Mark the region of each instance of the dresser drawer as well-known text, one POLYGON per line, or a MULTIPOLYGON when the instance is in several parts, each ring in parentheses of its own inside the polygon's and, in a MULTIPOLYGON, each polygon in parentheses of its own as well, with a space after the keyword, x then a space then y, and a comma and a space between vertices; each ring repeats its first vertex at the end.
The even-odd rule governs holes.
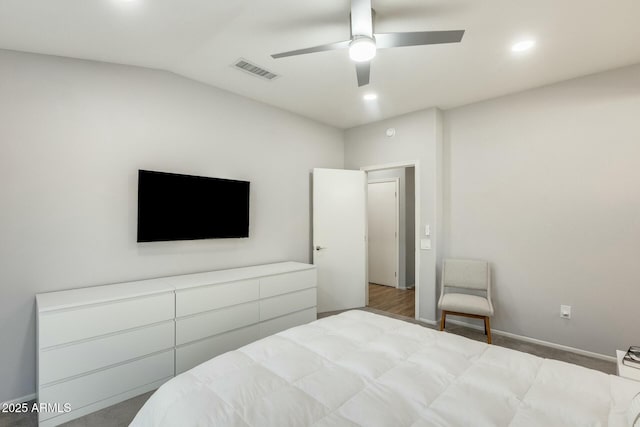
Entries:
POLYGON ((41 351, 39 358, 39 384, 45 384, 113 365, 167 349, 171 349, 174 345, 174 324, 172 320, 162 323, 130 331, 41 351))
POLYGON ((115 302, 85 306, 71 309, 41 313, 39 317, 39 348, 43 349, 48 347, 72 342, 156 323, 174 318, 174 297, 172 292, 145 297, 122 300, 115 302))
POLYGON ((229 332, 176 348, 176 375, 184 372, 218 355, 238 348, 257 340, 259 336, 259 329, 258 325, 253 325, 248 327, 229 332))
POLYGON ((316 286, 316 269, 312 269, 261 278, 260 281, 260 298, 266 298, 278 295, 310 288, 316 286))
POLYGON ((317 292, 315 288, 305 290, 286 294, 266 299, 260 301, 260 320, 265 320, 269 319, 316 306, 317 292))
POLYGON ((194 341, 253 324, 259 322, 259 306, 258 301, 207 312, 184 318, 181 318, 176 321, 176 345, 179 345, 194 341))
MULTIPOLYGON (((174 353, 172 349, 164 352, 128 363, 80 377, 40 388, 38 399, 40 403, 58 403, 61 407, 66 403, 70 404, 73 411, 88 405, 154 382, 172 377, 174 372, 174 353)), ((45 420, 60 414, 43 412, 39 414, 39 420, 45 420)))
POLYGON ((294 313, 286 315, 260 323, 260 337, 263 338, 293 327, 305 324, 313 321, 317 319, 317 310, 315 307, 307 309, 294 313))
POLYGON ((180 317, 242 303, 257 300, 259 297, 259 281, 254 279, 207 286, 191 289, 176 291, 176 316, 180 317))

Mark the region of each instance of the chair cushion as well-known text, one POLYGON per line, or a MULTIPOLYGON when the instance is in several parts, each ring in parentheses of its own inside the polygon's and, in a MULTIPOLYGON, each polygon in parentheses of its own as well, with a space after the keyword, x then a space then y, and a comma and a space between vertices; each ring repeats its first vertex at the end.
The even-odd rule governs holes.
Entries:
POLYGON ((472 314, 483 316, 493 316, 493 307, 485 297, 455 293, 448 293, 443 296, 439 307, 441 310, 472 314))

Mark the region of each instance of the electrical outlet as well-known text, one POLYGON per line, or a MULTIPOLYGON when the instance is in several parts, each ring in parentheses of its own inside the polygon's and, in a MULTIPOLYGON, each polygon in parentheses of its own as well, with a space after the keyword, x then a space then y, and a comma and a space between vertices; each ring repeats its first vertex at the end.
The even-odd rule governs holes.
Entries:
POLYGON ((571 306, 567 305, 561 305, 560 308, 560 316, 561 318, 570 319, 571 317, 571 306))

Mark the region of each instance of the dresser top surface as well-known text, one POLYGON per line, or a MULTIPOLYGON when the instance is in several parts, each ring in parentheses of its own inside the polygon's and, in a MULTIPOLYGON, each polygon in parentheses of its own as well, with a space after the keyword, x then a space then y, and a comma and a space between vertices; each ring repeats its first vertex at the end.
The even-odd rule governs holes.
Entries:
POLYGON ((114 284, 97 286, 36 294, 37 309, 40 313, 71 308, 84 305, 96 304, 169 292, 204 286, 289 273, 299 271, 314 269, 314 265, 296 262, 282 262, 276 263, 205 272, 165 277, 114 284))

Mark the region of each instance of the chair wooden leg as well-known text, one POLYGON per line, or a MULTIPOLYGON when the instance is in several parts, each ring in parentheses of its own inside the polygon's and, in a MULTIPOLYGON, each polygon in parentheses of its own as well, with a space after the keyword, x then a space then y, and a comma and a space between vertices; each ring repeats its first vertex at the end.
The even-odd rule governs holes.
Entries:
POLYGON ((443 310, 441 316, 440 331, 443 331, 445 327, 446 317, 447 312, 443 310))
POLYGON ((484 318, 485 328, 485 332, 487 336, 487 343, 490 344, 492 343, 491 333, 490 324, 490 319, 488 316, 484 318))

